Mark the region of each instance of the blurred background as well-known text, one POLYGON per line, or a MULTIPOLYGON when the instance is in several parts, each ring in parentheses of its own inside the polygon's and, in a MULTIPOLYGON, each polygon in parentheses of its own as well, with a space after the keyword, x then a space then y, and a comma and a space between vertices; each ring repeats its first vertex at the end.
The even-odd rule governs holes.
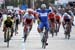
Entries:
POLYGON ((51 4, 55 6, 60 7, 58 6, 66 7, 67 4, 68 6, 68 4, 73 7, 75 6, 75 0, 65 0, 67 1, 63 0, 0 0, 0 9, 2 9, 12 7, 10 8, 14 7, 18 7, 22 9, 25 8, 23 9, 28 8, 34 8, 32 9, 40 8, 40 6, 43 2, 44 3, 47 5, 47 9, 50 5, 51 4))
POLYGON ((49 3, 50 3, 57 6, 60 5, 65 7, 67 4, 70 4, 70 6, 74 6, 75 4, 75 0, 65 0, 67 1, 63 0, 0 0, 0 8, 6 8, 7 6, 20 7, 25 6, 29 8, 35 8, 33 9, 38 8, 39 8, 42 3, 48 4, 47 5, 47 9, 49 5, 49 3))

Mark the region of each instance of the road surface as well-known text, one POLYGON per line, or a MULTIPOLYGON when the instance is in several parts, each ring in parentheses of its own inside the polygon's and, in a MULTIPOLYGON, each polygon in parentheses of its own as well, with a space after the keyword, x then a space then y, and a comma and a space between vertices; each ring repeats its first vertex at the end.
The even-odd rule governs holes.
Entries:
POLYGON ((59 30, 58 36, 55 36, 52 38, 50 33, 49 36, 48 43, 49 43, 47 47, 45 48, 47 49, 42 49, 41 44, 41 40, 40 42, 41 38, 40 40, 40 35, 37 31, 37 24, 36 22, 33 26, 32 30, 29 35, 25 44, 23 41, 23 37, 22 39, 23 35, 23 28, 21 23, 19 26, 19 28, 18 33, 20 33, 15 36, 15 34, 10 41, 10 46, 11 47, 7 48, 7 43, 4 42, 4 36, 3 38, 4 32, 3 34, 2 29, 4 28, 0 27, 0 50, 75 50, 75 26, 73 26, 71 34, 71 36, 70 40, 65 39, 64 36, 64 31, 61 25, 60 30, 60 32, 59 30))

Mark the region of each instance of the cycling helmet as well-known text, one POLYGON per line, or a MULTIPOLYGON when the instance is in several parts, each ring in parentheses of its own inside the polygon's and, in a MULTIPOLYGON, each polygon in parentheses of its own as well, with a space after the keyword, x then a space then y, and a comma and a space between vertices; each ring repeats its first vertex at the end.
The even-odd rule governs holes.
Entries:
POLYGON ((9 18, 11 18, 11 15, 6 16, 9 18))
POLYGON ((46 4, 42 4, 41 7, 42 8, 46 8, 46 4))

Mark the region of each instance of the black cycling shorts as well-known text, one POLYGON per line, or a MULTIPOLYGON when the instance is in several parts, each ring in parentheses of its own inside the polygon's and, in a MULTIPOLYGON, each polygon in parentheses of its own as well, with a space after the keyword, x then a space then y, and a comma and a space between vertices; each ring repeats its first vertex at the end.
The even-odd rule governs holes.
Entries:
POLYGON ((57 23, 60 23, 60 20, 56 20, 57 23))
POLYGON ((70 22, 70 19, 64 19, 65 22, 70 22))
POLYGON ((52 22, 55 22, 55 19, 53 18, 49 20, 52 22))

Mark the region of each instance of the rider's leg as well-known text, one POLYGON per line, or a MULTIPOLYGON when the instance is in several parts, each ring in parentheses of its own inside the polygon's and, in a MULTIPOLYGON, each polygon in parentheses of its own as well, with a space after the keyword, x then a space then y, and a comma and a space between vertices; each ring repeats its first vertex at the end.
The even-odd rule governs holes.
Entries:
POLYGON ((4 33, 4 42, 6 42, 6 30, 4 33))
POLYGON ((64 22, 63 20, 62 25, 65 30, 65 21, 64 22))
POLYGON ((18 27, 19 21, 17 18, 16 23, 16 28, 18 31, 18 27))
POLYGON ((16 20, 15 27, 15 33, 18 34, 17 29, 18 31, 18 24, 16 20))
POLYGON ((69 37, 70 39, 70 33, 72 30, 72 22, 70 22, 69 25, 70 25, 69 30, 70 28, 69 37))
POLYGON ((32 25, 29 25, 30 29, 29 27, 28 32, 29 34, 32 28, 32 25))
POLYGON ((25 24, 24 29, 24 36, 26 42, 26 40, 28 35, 27 34, 27 28, 25 24))
POLYGON ((6 32, 4 32, 4 43, 6 40, 6 32))
POLYGON ((13 35, 14 30, 12 26, 11 31, 11 38, 13 35))
POLYGON ((40 34, 42 40, 43 36, 44 33, 42 32, 43 30, 44 24, 42 23, 40 23, 37 29, 40 34))
POLYGON ((58 33, 60 28, 61 22, 58 22, 58 33))
POLYGON ((46 39, 46 45, 48 45, 47 41, 48 39, 48 33, 50 26, 49 28, 49 23, 47 23, 45 24, 46 30, 45 29, 46 33, 45 31, 46 39))
POLYGON ((6 42, 6 31, 7 31, 6 27, 3 27, 4 37, 4 42, 6 42))
POLYGON ((48 31, 50 30, 49 23, 46 23, 45 26, 46 30, 47 40, 48 38, 48 31))
POLYGON ((30 32, 32 28, 32 25, 30 25, 30 32))
POLYGON ((43 33, 41 29, 39 28, 37 28, 37 29, 40 34, 42 40, 43 37, 43 33))

